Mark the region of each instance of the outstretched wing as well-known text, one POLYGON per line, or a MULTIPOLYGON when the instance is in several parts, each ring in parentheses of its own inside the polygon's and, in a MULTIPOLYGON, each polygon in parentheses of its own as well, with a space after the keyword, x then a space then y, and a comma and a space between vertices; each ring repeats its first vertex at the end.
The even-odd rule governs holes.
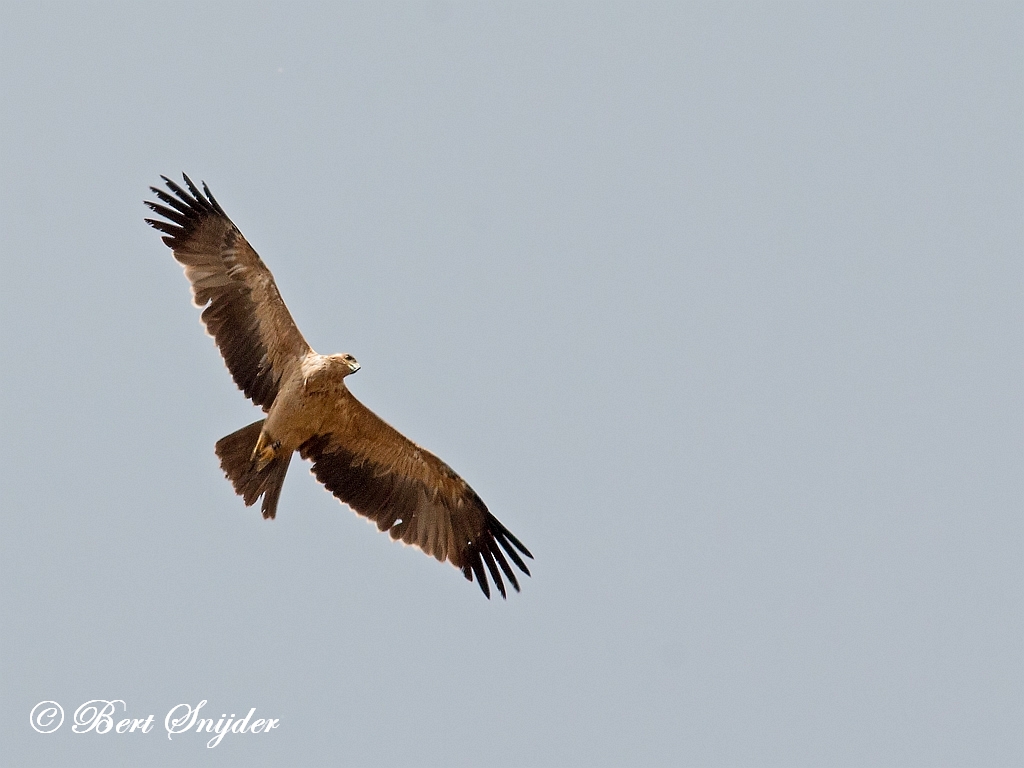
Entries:
POLYGON ((276 396, 281 379, 298 364, 310 348, 300 333, 280 295, 270 271, 224 212, 204 183, 201 192, 187 176, 183 176, 187 191, 166 177, 161 176, 170 192, 150 187, 161 203, 146 201, 146 205, 164 219, 146 219, 147 223, 165 233, 163 240, 172 250, 190 282, 195 305, 203 309, 202 318, 208 332, 214 339, 237 386, 257 405, 268 411, 276 396))
POLYGON ((361 404, 346 388, 321 431, 298 448, 302 457, 313 461, 312 473, 334 495, 360 514, 374 521, 380 531, 389 531, 391 538, 417 547, 440 561, 448 561, 461 570, 468 580, 475 578, 486 597, 491 597, 484 565, 504 599, 506 595, 502 572, 517 592, 521 588, 506 556, 526 575, 530 573, 521 556, 533 557, 524 545, 494 517, 471 487, 438 457, 408 440, 361 404))

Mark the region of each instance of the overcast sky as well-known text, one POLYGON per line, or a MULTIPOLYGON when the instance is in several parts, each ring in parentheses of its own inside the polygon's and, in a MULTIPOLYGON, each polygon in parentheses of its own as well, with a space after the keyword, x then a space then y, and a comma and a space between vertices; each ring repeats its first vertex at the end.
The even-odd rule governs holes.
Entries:
POLYGON ((1024 8, 1019 4, 576 3, 0 4, 0 409, 1 743, 11 766, 288 766, 1009 766, 1024 763, 1024 481, 1024 279, 1024 8), (295 460, 272 523, 237 498, 217 466, 213 443, 260 416, 235 387, 200 323, 180 268, 143 218, 148 186, 183 171, 204 181, 269 266, 303 334, 320 353, 352 352, 363 365, 349 387, 374 412, 451 464, 537 557, 519 595, 488 601, 452 567, 394 543, 334 499, 295 460), (203 715, 279 719, 270 733, 229 734, 216 748, 192 731, 168 739, 163 718, 174 706, 207 700, 203 715), (151 733, 72 733, 74 710, 89 700, 120 700, 116 719, 154 717, 151 733), (32 730, 29 712, 42 700, 60 703, 67 720, 48 736, 32 730))

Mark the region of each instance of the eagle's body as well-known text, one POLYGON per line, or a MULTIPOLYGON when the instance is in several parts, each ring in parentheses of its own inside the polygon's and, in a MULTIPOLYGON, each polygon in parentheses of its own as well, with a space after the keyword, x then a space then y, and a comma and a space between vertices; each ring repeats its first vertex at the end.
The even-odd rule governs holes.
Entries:
POLYGON ((349 401, 352 397, 343 378, 358 369, 348 356, 339 355, 323 356, 311 350, 304 355, 299 364, 281 383, 262 430, 261 442, 271 445, 277 444, 276 453, 291 454, 310 438, 330 427, 330 416, 347 418, 353 408, 349 401))
POLYGON ((237 385, 268 416, 218 441, 216 449, 222 468, 248 507, 262 497, 262 516, 273 519, 286 473, 294 451, 313 462, 312 473, 338 498, 392 536, 460 569, 490 597, 485 567, 504 598, 503 573, 518 592, 519 585, 505 555, 525 574, 530 574, 520 555, 533 556, 490 512, 468 484, 435 455, 409 441, 356 400, 343 380, 360 366, 350 354, 320 355, 310 348, 293 321, 267 268, 205 187, 200 190, 185 176, 187 191, 163 176, 171 193, 151 187, 163 205, 147 201, 147 205, 166 220, 146 219, 165 234, 164 240, 184 269, 208 332, 213 336, 237 385))

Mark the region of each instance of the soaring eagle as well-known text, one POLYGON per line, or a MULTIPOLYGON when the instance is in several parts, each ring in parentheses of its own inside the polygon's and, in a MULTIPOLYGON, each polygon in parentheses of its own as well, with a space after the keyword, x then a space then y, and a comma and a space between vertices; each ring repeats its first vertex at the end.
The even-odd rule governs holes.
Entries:
POLYGON ((207 331, 214 339, 238 388, 268 415, 220 440, 215 448, 221 467, 248 507, 262 497, 262 517, 274 519, 281 489, 293 452, 312 461, 312 473, 336 497, 392 536, 460 569, 490 597, 485 565, 503 599, 506 595, 502 572, 517 592, 520 584, 505 555, 525 574, 530 575, 521 555, 532 558, 528 550, 488 509, 471 487, 438 457, 404 437, 358 401, 343 380, 361 367, 350 354, 319 355, 306 343, 281 297, 270 271, 222 209, 204 182, 202 192, 184 175, 187 190, 163 176, 168 191, 150 187, 160 202, 145 201, 160 218, 145 221, 166 235, 162 238, 183 268, 207 331))

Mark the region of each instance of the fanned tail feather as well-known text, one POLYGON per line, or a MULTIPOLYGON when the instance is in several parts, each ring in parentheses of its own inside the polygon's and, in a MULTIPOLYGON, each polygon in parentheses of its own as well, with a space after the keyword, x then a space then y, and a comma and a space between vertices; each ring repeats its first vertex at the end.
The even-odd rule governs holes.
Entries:
POLYGON ((275 518, 278 501, 292 454, 276 457, 261 470, 257 470, 253 452, 265 421, 261 419, 219 440, 215 448, 221 467, 237 493, 242 496, 246 506, 251 506, 262 496, 262 513, 264 518, 275 518))

